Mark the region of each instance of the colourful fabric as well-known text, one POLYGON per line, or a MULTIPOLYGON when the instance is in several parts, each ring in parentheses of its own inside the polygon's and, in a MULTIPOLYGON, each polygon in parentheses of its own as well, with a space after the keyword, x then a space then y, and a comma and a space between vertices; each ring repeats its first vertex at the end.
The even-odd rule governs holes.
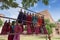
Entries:
POLYGON ((23 13, 24 12, 19 12, 19 14, 17 20, 19 23, 22 23, 23 13))
POLYGON ((14 33, 12 31, 12 27, 10 26, 10 22, 8 22, 7 25, 8 25, 7 30, 8 33, 9 31, 8 40, 13 40, 14 36, 15 35, 10 35, 10 33, 14 33))
POLYGON ((2 29, 1 34, 7 34, 7 21, 6 21, 3 26, 2 29))
POLYGON ((21 33, 22 32, 22 28, 21 25, 16 24, 15 28, 14 29, 15 33, 21 33))
POLYGON ((40 32, 39 27, 35 27, 35 34, 39 34, 40 33, 39 30, 40 32))
POLYGON ((8 35, 8 40, 13 40, 14 36, 15 35, 8 35))
POLYGON ((37 19, 39 19, 35 16, 32 16, 32 20, 33 24, 36 24, 37 23, 37 19))
POLYGON ((32 16, 31 15, 27 15, 26 20, 27 21, 29 22, 25 23, 30 25, 32 22, 32 16))
POLYGON ((16 34, 15 33, 14 38, 13 40, 20 40, 20 34, 16 34))
POLYGON ((20 34, 22 31, 22 29, 20 25, 16 24, 16 25, 14 29, 16 34, 14 35, 14 39, 12 40, 20 40, 20 34))
POLYGON ((45 25, 43 28, 44 34, 47 34, 48 33, 46 27, 45 29, 45 25))
POLYGON ((32 34, 32 31, 30 25, 27 25, 27 34, 32 34))
POLYGON ((31 27, 32 21, 32 16, 31 15, 27 15, 26 21, 27 21, 29 22, 26 22, 27 28, 27 33, 30 34, 32 33, 31 27))
POLYGON ((23 25, 26 25, 26 16, 27 15, 23 14, 23 25))
POLYGON ((42 25, 42 21, 44 21, 40 18, 38 18, 38 22, 37 22, 40 27, 42 25))

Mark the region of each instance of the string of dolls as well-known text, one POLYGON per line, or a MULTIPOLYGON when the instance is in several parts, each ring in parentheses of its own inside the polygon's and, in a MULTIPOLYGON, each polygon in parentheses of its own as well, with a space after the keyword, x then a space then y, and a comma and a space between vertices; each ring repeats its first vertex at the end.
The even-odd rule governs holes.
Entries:
POLYGON ((39 15, 32 13, 34 14, 28 13, 27 14, 25 10, 24 13, 22 11, 22 9, 19 13, 19 14, 16 21, 12 21, 12 24, 9 19, 8 23, 6 20, 1 31, 1 35, 5 35, 8 34, 8 40, 20 40, 20 34, 29 34, 27 35, 34 34, 47 34, 47 31, 44 24, 44 17, 43 16, 39 16, 39 15))
MULTIPOLYGON (((11 24, 9 20, 8 24, 7 21, 5 22, 1 32, 1 34, 7 34, 7 32, 11 31, 13 34, 14 28, 17 24, 17 27, 19 23, 20 27, 19 33, 20 31, 20 33, 24 33, 24 31, 28 33, 26 34, 33 34, 33 33, 37 34, 41 33, 42 34, 47 34, 47 32, 45 26, 42 24, 44 24, 44 20, 43 16, 40 16, 36 14, 26 13, 26 11, 24 11, 24 14, 22 11, 22 9, 19 13, 18 17, 16 21, 17 22, 13 21, 11 24), (11 25, 12 27, 12 29, 8 29, 10 28, 11 25)), ((17 28, 17 30, 18 30, 18 29, 17 28)))

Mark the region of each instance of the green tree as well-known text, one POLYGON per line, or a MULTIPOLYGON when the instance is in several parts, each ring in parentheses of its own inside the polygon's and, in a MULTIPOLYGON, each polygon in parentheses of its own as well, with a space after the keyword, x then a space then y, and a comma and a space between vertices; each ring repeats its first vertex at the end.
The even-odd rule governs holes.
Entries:
POLYGON ((40 1, 46 5, 50 4, 49 3, 48 0, 22 0, 22 3, 23 7, 27 8, 32 7, 39 1, 40 1))
POLYGON ((2 26, 3 22, 0 18, 0 28, 2 26))
POLYGON ((1 4, 0 9, 9 9, 10 7, 14 8, 13 7, 15 8, 18 7, 18 3, 17 5, 16 0, 0 0, 0 2, 2 5, 1 4))
POLYGON ((60 19, 57 21, 60 22, 60 19))
MULTIPOLYGON (((10 7, 14 7, 14 8, 18 7, 18 3, 16 3, 16 0, 0 0, 0 4, 1 2, 2 4, 0 7, 0 9, 9 9, 10 7)), ((48 3, 48 0, 22 0, 22 5, 24 8, 28 8, 34 6, 38 1, 42 1, 42 3, 45 3, 43 4, 48 5, 49 1, 48 3)))
POLYGON ((46 27, 48 34, 48 39, 51 40, 51 36, 50 35, 52 32, 52 28, 57 26, 56 25, 56 24, 50 22, 49 19, 45 19, 46 27))

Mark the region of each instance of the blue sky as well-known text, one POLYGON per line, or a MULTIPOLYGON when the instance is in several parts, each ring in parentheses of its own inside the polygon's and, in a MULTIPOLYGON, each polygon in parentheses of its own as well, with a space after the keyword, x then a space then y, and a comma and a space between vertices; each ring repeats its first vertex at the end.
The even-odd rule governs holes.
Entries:
MULTIPOLYGON (((28 8, 31 10, 36 12, 40 12, 46 10, 48 10, 54 20, 57 21, 59 18, 60 20, 60 0, 49 0, 49 5, 47 6, 45 5, 41 2, 40 1, 33 6, 35 7, 28 8)), ((3 14, 7 17, 17 18, 17 17, 19 13, 19 9, 21 8, 11 8, 8 10, 0 10, 0 14, 3 14)), ((22 0, 18 0, 15 2, 19 3, 19 6, 22 6, 21 1, 22 0)))

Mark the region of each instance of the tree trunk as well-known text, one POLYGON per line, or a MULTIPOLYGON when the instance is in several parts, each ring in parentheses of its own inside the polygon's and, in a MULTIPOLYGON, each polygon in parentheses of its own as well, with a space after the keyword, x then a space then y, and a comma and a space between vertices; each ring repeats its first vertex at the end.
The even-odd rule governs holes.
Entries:
POLYGON ((48 39, 51 40, 51 37, 49 33, 48 35, 48 39))

